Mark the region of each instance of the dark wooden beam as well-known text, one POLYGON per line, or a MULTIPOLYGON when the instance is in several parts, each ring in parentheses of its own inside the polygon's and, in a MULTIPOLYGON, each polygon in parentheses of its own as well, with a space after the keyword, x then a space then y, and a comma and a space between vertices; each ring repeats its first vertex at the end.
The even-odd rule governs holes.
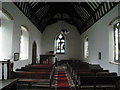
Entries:
MULTIPOLYGON (((82 34, 84 31, 85 31, 98 21, 98 20, 108 13, 112 8, 116 6, 119 2, 114 2, 114 4, 109 10, 107 6, 107 12, 106 12, 99 18, 95 20, 95 22, 88 27, 87 26, 86 30, 83 30, 82 34)), ((103 7, 104 3, 110 3, 108 2, 102 2, 102 4, 94 11, 94 15, 97 11, 98 10, 101 8, 102 5, 103 7)), ((90 17, 85 23, 89 22, 87 21, 89 20, 93 17, 90 17)), ((84 26, 81 27, 84 28, 84 26)))
POLYGON ((38 10, 48 4, 43 2, 39 2, 34 6, 36 7, 32 8, 32 13, 33 17, 38 10))

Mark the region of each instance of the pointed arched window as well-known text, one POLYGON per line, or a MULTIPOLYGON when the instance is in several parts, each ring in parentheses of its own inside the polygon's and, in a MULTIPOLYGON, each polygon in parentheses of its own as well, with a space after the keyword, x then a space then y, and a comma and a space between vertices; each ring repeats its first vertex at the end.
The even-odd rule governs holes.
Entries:
POLYGON ((11 50, 12 46, 12 42, 13 30, 13 18, 10 13, 5 10, 4 8, 0 8, 0 43, 1 41, 0 46, 0 60, 3 60, 7 58, 7 59, 11 59, 11 55, 12 49, 11 50))
POLYGON ((56 54, 64 54, 65 52, 65 36, 62 34, 61 34, 57 35, 57 37, 55 39, 55 46, 56 54))
POLYGON ((28 59, 28 55, 29 47, 29 31, 27 27, 23 25, 21 25, 21 30, 20 43, 20 59, 23 60, 28 59))
POLYGON ((88 58, 89 53, 88 46, 88 36, 86 36, 84 40, 84 57, 87 58, 88 58))
POLYGON ((120 62, 119 60, 120 56, 120 21, 118 24, 117 22, 114 26, 114 61, 116 62, 120 62))

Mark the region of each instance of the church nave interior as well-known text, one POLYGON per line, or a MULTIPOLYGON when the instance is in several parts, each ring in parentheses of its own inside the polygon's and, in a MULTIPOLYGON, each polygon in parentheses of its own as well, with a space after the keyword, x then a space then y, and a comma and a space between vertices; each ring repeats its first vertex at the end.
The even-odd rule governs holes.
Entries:
POLYGON ((50 1, 30 0, 4 0, 0 2, 0 90, 34 90, 120 90, 120 33, 120 5, 119 0, 114 1, 110 0, 82 0, 74 2, 75 1, 63 1, 55 2, 50 1))

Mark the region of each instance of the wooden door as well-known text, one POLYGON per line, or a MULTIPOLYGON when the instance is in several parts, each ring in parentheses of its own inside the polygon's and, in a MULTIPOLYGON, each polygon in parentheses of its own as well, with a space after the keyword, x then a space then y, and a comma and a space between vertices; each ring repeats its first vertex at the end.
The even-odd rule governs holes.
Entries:
POLYGON ((37 52, 37 46, 35 40, 32 45, 32 64, 36 64, 37 52))

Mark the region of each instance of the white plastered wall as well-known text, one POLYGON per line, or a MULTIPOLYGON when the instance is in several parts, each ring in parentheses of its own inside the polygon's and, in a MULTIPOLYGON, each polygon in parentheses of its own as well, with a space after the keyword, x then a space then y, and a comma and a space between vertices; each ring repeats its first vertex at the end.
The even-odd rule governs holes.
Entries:
POLYGON ((118 65, 116 64, 111 63, 111 61, 113 61, 113 34, 110 32, 114 32, 112 30, 114 29, 110 27, 109 24, 112 19, 118 16, 118 6, 117 6, 114 8, 104 16, 92 26, 85 32, 81 35, 81 58, 83 61, 96 64, 96 63, 101 65, 104 69, 107 69, 111 71, 112 72, 117 72, 119 75, 118 70, 118 65), (86 35, 88 35, 89 45, 89 58, 87 59, 85 59, 83 53, 84 55, 83 44, 84 46, 83 42, 84 44, 84 39, 86 35), (98 53, 101 52, 101 60, 98 59, 98 53))
POLYGON ((51 25, 47 26, 43 34, 42 45, 43 49, 42 50, 43 54, 45 54, 50 51, 54 51, 54 42, 56 35, 58 35, 61 31, 61 29, 67 29, 69 32, 69 34, 65 35, 66 39, 65 54, 57 54, 57 56, 58 60, 62 60, 73 59, 73 58, 78 60, 79 58, 80 60, 80 47, 79 49, 80 45, 80 35, 78 31, 74 26, 62 21, 59 21, 51 25))
MULTIPOLYGON (((15 69, 20 68, 31 63, 32 61, 32 43, 35 41, 37 45, 37 60, 41 59, 40 58, 39 56, 41 53, 41 43, 42 35, 40 31, 34 26, 18 8, 11 2, 4 2, 3 1, 2 6, 6 11, 10 13, 13 18, 13 20, 11 24, 11 22, 7 22, 8 25, 5 25, 6 30, 4 31, 5 37, 3 41, 4 43, 5 41, 4 45, 1 46, 5 46, 2 48, 6 50, 4 50, 6 53, 4 57, 3 57, 4 59, 7 58, 12 60, 10 61, 14 63, 14 68, 12 69, 17 70, 15 69), (14 61, 14 53, 19 53, 20 49, 20 35, 21 25, 25 25, 29 30, 29 56, 28 56, 29 58, 25 60, 14 61), (9 26, 12 24, 12 25, 11 29, 9 26)), ((7 73, 6 71, 5 74, 7 73)), ((1 77, 1 72, 0 75, 1 77)))

